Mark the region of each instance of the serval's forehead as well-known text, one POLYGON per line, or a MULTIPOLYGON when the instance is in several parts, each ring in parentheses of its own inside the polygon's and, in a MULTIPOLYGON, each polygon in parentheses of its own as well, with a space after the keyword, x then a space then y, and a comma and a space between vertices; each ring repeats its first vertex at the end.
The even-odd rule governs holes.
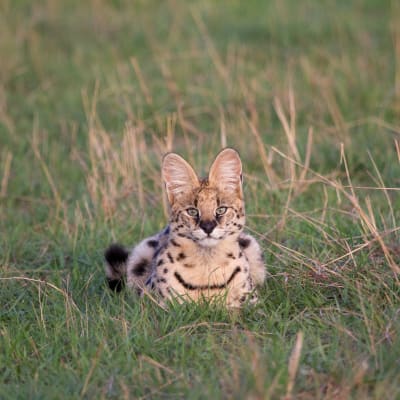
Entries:
POLYGON ((201 187, 203 188, 199 188, 199 190, 194 193, 194 204, 199 207, 206 204, 217 204, 219 201, 218 190, 214 188, 208 187, 201 187))

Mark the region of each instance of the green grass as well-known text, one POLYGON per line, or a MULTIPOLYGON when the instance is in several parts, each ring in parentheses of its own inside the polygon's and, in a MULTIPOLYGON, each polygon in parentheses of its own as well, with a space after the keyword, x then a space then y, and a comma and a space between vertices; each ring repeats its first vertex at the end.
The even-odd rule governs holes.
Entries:
POLYGON ((318 2, 314 1, 134 1, 2 1, 0 8, 0 399, 107 398, 366 399, 400 399, 400 331, 399 244, 400 198, 400 53, 399 6, 389 1, 318 2), (269 274, 258 306, 234 313, 205 304, 174 305, 167 313, 148 299, 138 299, 128 292, 114 297, 105 288, 102 252, 114 240, 130 245, 162 228, 166 222, 159 171, 162 154, 169 150, 181 153, 203 173, 224 144, 238 148, 244 164, 248 227, 263 245, 269 274))

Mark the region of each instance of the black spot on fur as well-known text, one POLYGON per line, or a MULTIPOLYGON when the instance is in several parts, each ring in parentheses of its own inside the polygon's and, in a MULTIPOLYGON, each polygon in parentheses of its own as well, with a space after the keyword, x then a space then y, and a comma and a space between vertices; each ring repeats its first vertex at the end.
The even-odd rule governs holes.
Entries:
POLYGON ((246 248, 250 245, 250 239, 241 237, 239 237, 238 242, 239 242, 239 246, 245 249, 246 248))
POLYGON ((172 245, 176 247, 180 247, 180 244, 178 243, 173 239, 170 240, 170 241, 172 245))
POLYGON ((227 253, 227 257, 232 259, 236 259, 236 257, 232 254, 234 253, 229 252, 231 253, 227 253))
POLYGON ((217 289, 222 289, 227 287, 227 286, 241 270, 240 266, 237 266, 229 278, 226 282, 221 284, 207 285, 196 285, 192 284, 189 282, 185 281, 183 277, 176 271, 175 271, 174 275, 178 281, 185 289, 192 290, 196 290, 217 289))
POLYGON ((165 262, 163 261, 165 260, 161 259, 157 262, 157 266, 159 266, 163 264, 165 262))
POLYGON ((159 283, 166 283, 166 279, 164 278, 158 278, 157 281, 159 283))
POLYGON ((168 269, 166 268, 164 268, 163 273, 166 274, 168 273, 168 269))
POLYGON ((199 288, 198 286, 192 285, 192 284, 185 281, 181 275, 177 272, 174 273, 174 274, 179 283, 185 288, 189 290, 195 290, 199 288))
POLYGON ((115 292, 120 292, 124 287, 124 283, 123 279, 113 279, 107 278, 107 282, 110 289, 115 292))
POLYGON ((145 274, 146 270, 149 265, 148 260, 144 259, 142 259, 139 263, 135 264, 133 268, 131 270, 133 274, 137 276, 141 276, 145 274))
POLYGON ((195 266, 193 264, 185 263, 182 265, 186 268, 192 268, 195 266))
POLYGON ((147 244, 149 247, 156 248, 159 244, 160 243, 156 240, 149 240, 147 243, 147 244))
POLYGON ((180 261, 186 258, 186 255, 182 252, 178 254, 177 260, 180 261))
POLYGON ((122 246, 118 244, 113 244, 109 246, 109 248, 105 251, 104 255, 105 259, 112 269, 117 273, 120 269, 121 265, 125 264, 128 258, 129 254, 129 252, 122 246))
POLYGON ((170 253, 169 251, 167 254, 168 260, 169 258, 170 263, 174 263, 174 260, 171 254, 170 253))

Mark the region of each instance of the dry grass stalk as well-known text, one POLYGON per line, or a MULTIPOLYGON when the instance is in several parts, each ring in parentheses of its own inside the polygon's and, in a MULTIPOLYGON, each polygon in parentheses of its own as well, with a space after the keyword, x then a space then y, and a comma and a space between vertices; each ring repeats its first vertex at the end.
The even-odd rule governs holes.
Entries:
POLYGON ((313 144, 313 129, 314 128, 310 127, 308 133, 306 149, 306 152, 304 161, 304 165, 300 173, 299 182, 299 183, 296 187, 296 194, 298 194, 304 190, 305 190, 307 186, 306 181, 306 176, 309 169, 310 163, 313 144))
POLYGON ((356 370, 354 375, 352 384, 354 388, 355 387, 361 385, 363 382, 365 375, 368 371, 369 366, 367 361, 365 360, 364 360, 358 365, 358 369, 356 370))
POLYGON ((3 176, 1 181, 0 194, 0 198, 2 198, 6 197, 7 193, 8 184, 10 176, 12 159, 13 157, 12 153, 9 151, 7 151, 5 157, 4 165, 3 170, 3 176))
POLYGON ((174 99, 176 104, 180 104, 182 101, 182 97, 178 86, 174 80, 171 72, 169 68, 166 63, 167 62, 160 61, 159 64, 162 74, 166 83, 167 88, 174 99))
POLYGON ((227 141, 226 128, 225 115, 222 107, 220 105, 219 109, 220 113, 220 138, 221 148, 223 148, 227 147, 227 141))
MULTIPOLYGON (((290 86, 288 94, 289 100, 289 117, 286 116, 280 99, 276 97, 274 100, 274 107, 283 128, 288 145, 288 154, 283 157, 286 161, 285 166, 286 173, 281 177, 272 166, 272 156, 275 148, 271 147, 272 152, 267 156, 264 142, 257 127, 258 119, 257 112, 248 90, 243 83, 241 86, 246 99, 246 104, 249 109, 251 117, 250 122, 245 116, 245 119, 256 141, 258 151, 271 189, 283 188, 288 186, 284 182, 289 181, 289 188, 291 192, 295 196, 306 190, 311 182, 306 180, 308 170, 310 163, 313 145, 313 128, 309 128, 304 162, 301 161, 300 152, 298 146, 296 134, 296 114, 295 99, 293 90, 290 86)), ((277 153, 285 154, 279 151, 277 153)))
POLYGON ((295 107, 293 91, 290 87, 289 91, 290 107, 290 118, 289 122, 283 110, 283 108, 280 99, 276 97, 274 100, 274 107, 278 117, 281 123, 288 142, 289 148, 289 155, 294 157, 299 163, 300 157, 296 142, 295 116, 295 107))
POLYGON ((23 276, 13 276, 9 277, 0 277, 0 280, 5 281, 23 281, 27 282, 36 283, 38 287, 41 285, 46 286, 51 288, 62 295, 67 302, 72 305, 75 310, 79 313, 80 313, 80 311, 78 307, 73 300, 67 291, 64 290, 49 282, 38 279, 31 278, 23 276))
POLYGON ((204 23, 199 13, 192 8, 191 10, 191 14, 206 44, 209 55, 218 73, 225 82, 228 87, 230 85, 228 69, 227 69, 222 60, 216 49, 214 44, 209 35, 207 31, 206 25, 204 23))
POLYGON ((142 73, 140 66, 136 57, 131 57, 130 62, 131 60, 131 64, 134 69, 138 79, 141 90, 143 94, 148 105, 150 106, 153 104, 153 100, 142 73))
MULTIPOLYGON (((359 217, 360 222, 364 228, 365 233, 371 233, 375 237, 379 244, 384 254, 386 259, 394 274, 396 281, 399 282, 400 269, 394 260, 381 235, 377 228, 375 220, 373 211, 372 210, 372 206, 369 207, 369 215, 363 210, 361 206, 357 197, 351 181, 350 175, 344 150, 342 145, 341 158, 345 167, 346 174, 350 187, 350 194, 342 188, 342 192, 352 204, 359 217)), ((368 209, 368 203, 367 206, 368 209)))
POLYGON ((205 132, 198 128, 192 123, 184 117, 183 113, 182 104, 183 103, 179 103, 178 108, 178 121, 183 131, 195 135, 199 141, 201 141, 206 137, 208 136, 207 132, 205 132))
POLYGON ((393 17, 391 26, 393 41, 394 52, 395 64, 395 87, 394 85, 395 93, 395 97, 396 103, 395 105, 398 112, 400 109, 400 30, 398 22, 400 14, 400 7, 396 2, 392 2, 392 13, 393 17))
POLYGON ((396 138, 395 141, 396 152, 398 157, 399 163, 400 161, 400 147, 399 142, 396 138))
POLYGON ((364 300, 365 302, 363 295, 361 291, 360 283, 357 281, 355 282, 357 289, 358 295, 359 297, 361 310, 365 325, 368 333, 369 339, 370 348, 373 355, 376 356, 375 338, 374 337, 371 324, 369 320, 368 319, 367 314, 365 309, 364 300))
POLYGON ((392 226, 396 226, 396 223, 394 211, 391 199, 388 193, 388 190, 384 182, 381 174, 370 151, 368 151, 368 154, 371 162, 374 168, 376 174, 378 178, 379 187, 384 193, 387 203, 389 207, 392 225, 392 226))
POLYGON ((249 126, 251 131, 252 132, 257 144, 257 149, 258 149, 265 173, 266 173, 270 188, 273 190, 277 188, 279 178, 273 169, 267 155, 263 141, 260 134, 254 125, 251 121, 247 120, 249 126))
POLYGON ((292 351, 291 355, 289 359, 288 370, 288 374, 289 374, 285 399, 289 400, 293 398, 292 395, 296 377, 299 365, 301 353, 303 345, 303 340, 304 336, 301 330, 297 335, 295 345, 292 351))
POLYGON ((130 177, 132 169, 134 171, 135 181, 137 188, 140 210, 144 210, 145 204, 144 191, 142 179, 142 174, 140 158, 140 148, 138 139, 138 135, 140 135, 143 130, 143 124, 138 127, 131 126, 133 124, 127 123, 125 132, 123 140, 123 148, 128 150, 121 161, 123 170, 121 172, 125 179, 124 186, 128 187, 133 183, 130 177), (130 162, 131 158, 133 162, 133 169, 130 168, 130 162), (125 142, 129 142, 129 146, 125 146, 125 142))
POLYGON ((104 348, 104 344, 102 342, 98 347, 96 353, 91 362, 91 365, 88 374, 87 374, 80 394, 82 398, 86 396, 85 395, 88 389, 89 383, 90 380, 92 376, 99 361, 102 352, 104 348))
MULTIPOLYGON (((329 241, 334 242, 338 242, 333 235, 329 234, 327 231, 329 227, 327 224, 323 223, 320 219, 316 219, 299 212, 289 207, 288 211, 293 215, 302 220, 306 222, 310 225, 312 226, 324 236, 326 241, 329 242, 329 241)), ((322 214, 324 211, 323 209, 322 214)))
MULTIPOLYGON (((143 120, 127 121, 119 147, 113 143, 111 135, 102 128, 97 116, 96 105, 98 94, 98 87, 96 87, 91 101, 84 92, 84 103, 89 125, 88 135, 89 165, 84 164, 87 171, 87 185, 89 194, 93 204, 104 211, 105 215, 109 216, 113 214, 120 200, 134 193, 136 199, 130 203, 130 209, 133 214, 139 213, 145 208, 146 196, 143 178, 144 171, 153 182, 157 183, 159 179, 159 174, 155 172, 154 167, 150 159, 150 151, 147 147, 144 137, 145 126, 143 120)), ((160 142, 158 145, 159 149, 165 149, 165 145, 160 142)), ((172 137, 171 129, 168 129, 168 139, 172 137)), ((167 147, 172 147, 172 143, 167 143, 167 147)))
MULTIPOLYGON (((371 242, 366 238, 371 234, 380 246, 388 263, 394 274, 397 282, 400 274, 400 270, 383 239, 382 233, 378 230, 373 211, 372 204, 367 202, 368 214, 363 210, 355 191, 355 187, 353 186, 344 150, 344 146, 342 143, 341 150, 341 160, 344 166, 348 183, 346 187, 339 182, 328 177, 320 174, 308 168, 308 172, 313 175, 322 183, 335 189, 338 196, 338 201, 343 196, 349 200, 360 222, 364 229, 364 242, 369 244, 371 242), (349 191, 345 189, 350 189, 349 191)), ((289 162, 290 162, 304 168, 302 164, 274 147, 271 149, 289 162)), ((390 188, 380 187, 379 189, 386 191, 390 188)), ((326 262, 324 266, 329 265, 326 262)))
POLYGON ((34 125, 32 136, 32 148, 33 152, 39 163, 45 175, 50 187, 54 197, 57 206, 56 211, 56 215, 61 210, 65 209, 64 204, 49 169, 44 160, 39 149, 38 124, 37 120, 35 120, 34 125))
POLYGON ((322 96, 325 101, 335 126, 337 135, 340 140, 341 141, 349 145, 351 141, 351 136, 349 133, 346 123, 336 99, 332 89, 329 84, 324 83, 320 87, 322 96))

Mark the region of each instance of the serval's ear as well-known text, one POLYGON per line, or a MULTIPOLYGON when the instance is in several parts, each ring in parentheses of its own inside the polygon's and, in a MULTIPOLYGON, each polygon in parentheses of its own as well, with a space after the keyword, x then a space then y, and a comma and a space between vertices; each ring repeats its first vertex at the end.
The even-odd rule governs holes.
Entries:
POLYGON ((162 177, 165 184, 167 194, 169 202, 171 205, 179 198, 183 195, 190 193, 195 188, 199 185, 199 179, 191 166, 180 156, 174 153, 169 153, 164 156, 162 164, 162 177))
POLYGON ((238 153, 234 149, 226 148, 219 153, 211 166, 209 174, 209 182, 212 186, 216 186, 220 190, 224 192, 236 194, 242 199, 242 164, 238 153))

